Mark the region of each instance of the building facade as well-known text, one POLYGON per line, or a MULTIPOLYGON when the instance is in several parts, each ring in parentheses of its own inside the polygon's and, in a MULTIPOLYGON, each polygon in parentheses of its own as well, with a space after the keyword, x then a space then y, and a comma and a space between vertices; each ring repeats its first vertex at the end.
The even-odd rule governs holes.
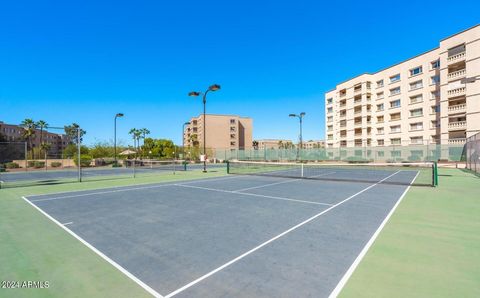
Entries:
MULTIPOLYGON (((42 137, 40 137, 41 131, 38 129, 34 129, 34 137, 30 139, 32 148, 37 148, 41 146, 41 141, 47 143, 51 145, 49 152, 50 155, 59 155, 71 142, 70 138, 67 135, 54 133, 43 130, 42 137)), ((25 142, 25 138, 23 136, 24 128, 18 125, 8 124, 0 121, 0 134, 5 138, 7 142, 25 142)))
POLYGON ((469 29, 444 39, 440 41, 439 47, 372 74, 366 73, 339 84, 335 88, 325 94, 326 147, 345 147, 438 144, 464 144, 466 138, 480 131, 480 24, 469 29))
POLYGON ((293 143, 291 140, 281 139, 258 139, 260 140, 256 140, 257 144, 257 149, 279 149, 280 147, 284 148, 286 146, 293 145, 293 143))
POLYGON ((311 140, 303 142, 303 149, 312 149, 325 148, 325 141, 323 140, 311 140))
MULTIPOLYGON (((252 140, 253 120, 248 117, 242 117, 234 115, 222 115, 206 114, 206 147, 214 149, 248 149, 252 147, 252 140)), ((189 125, 185 127, 184 136, 184 143, 186 147, 192 147, 196 146, 203 147, 203 114, 197 117, 191 118, 189 125)))

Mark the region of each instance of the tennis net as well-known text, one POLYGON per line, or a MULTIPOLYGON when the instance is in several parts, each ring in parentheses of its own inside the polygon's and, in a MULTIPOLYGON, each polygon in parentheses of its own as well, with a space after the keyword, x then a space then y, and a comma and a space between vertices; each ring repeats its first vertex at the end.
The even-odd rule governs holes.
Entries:
POLYGON ((375 183, 403 185, 435 186, 438 184, 436 163, 432 162, 418 163, 364 163, 360 164, 338 163, 294 163, 272 162, 233 161, 229 161, 227 165, 227 171, 229 174, 254 175, 293 178, 299 178, 332 181, 375 183))
POLYGON ((133 168, 141 172, 142 171, 186 171, 186 164, 184 160, 126 160, 124 163, 127 168, 133 168))

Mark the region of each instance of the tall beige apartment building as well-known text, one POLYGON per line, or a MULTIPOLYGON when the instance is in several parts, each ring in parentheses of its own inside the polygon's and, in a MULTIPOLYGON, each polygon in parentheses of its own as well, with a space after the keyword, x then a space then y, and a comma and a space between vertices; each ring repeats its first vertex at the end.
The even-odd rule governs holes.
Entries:
POLYGON ((480 131, 480 24, 467 30, 441 40, 439 47, 372 74, 366 73, 339 84, 335 88, 325 94, 326 136, 327 147, 384 146, 395 145, 440 144, 464 144, 466 138, 480 131))
MULTIPOLYGON (((220 115, 206 114, 206 147, 216 149, 247 149, 252 147, 252 138, 253 122, 251 118, 247 117, 242 117, 234 115, 220 115)), ((196 146, 203 147, 203 114, 197 117, 191 118, 190 125, 185 127, 184 136, 184 143, 186 147, 192 147, 196 146)))

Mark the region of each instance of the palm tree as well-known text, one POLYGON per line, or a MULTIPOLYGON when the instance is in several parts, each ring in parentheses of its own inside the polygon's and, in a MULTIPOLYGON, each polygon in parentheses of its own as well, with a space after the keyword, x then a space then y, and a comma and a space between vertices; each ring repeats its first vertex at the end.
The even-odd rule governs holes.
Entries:
POLYGON ((40 143, 42 147, 43 141, 43 130, 48 128, 48 123, 43 120, 40 120, 36 122, 36 128, 40 129, 40 143))
POLYGON ((43 152, 44 152, 45 166, 45 170, 47 170, 47 154, 51 147, 51 144, 49 143, 41 143, 40 147, 43 152))
MULTIPOLYGON (((148 129, 144 128, 143 128, 139 130, 141 134, 144 141, 145 142, 146 135, 149 135, 150 133, 150 131, 148 129)), ((146 143, 142 144, 145 145, 145 144, 146 143)))
POLYGON ((36 137, 35 136, 35 131, 36 125, 34 121, 32 119, 28 118, 24 120, 23 120, 20 125, 24 129, 23 136, 25 140, 26 138, 28 149, 29 147, 32 151, 33 153, 32 142, 32 138, 36 137))

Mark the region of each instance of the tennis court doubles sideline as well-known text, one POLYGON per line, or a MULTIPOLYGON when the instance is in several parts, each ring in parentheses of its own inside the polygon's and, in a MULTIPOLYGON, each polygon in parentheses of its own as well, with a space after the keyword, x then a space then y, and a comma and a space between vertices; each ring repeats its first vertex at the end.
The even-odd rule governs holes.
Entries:
POLYGON ((386 183, 391 179, 404 179, 413 181, 418 174, 413 171, 395 171, 387 173, 375 183, 322 181, 263 176, 231 176, 171 183, 36 196, 29 196, 26 201, 155 296, 160 297, 219 297, 223 296, 246 297, 300 297, 309 296, 324 297, 336 295, 370 244, 410 186, 386 183))

